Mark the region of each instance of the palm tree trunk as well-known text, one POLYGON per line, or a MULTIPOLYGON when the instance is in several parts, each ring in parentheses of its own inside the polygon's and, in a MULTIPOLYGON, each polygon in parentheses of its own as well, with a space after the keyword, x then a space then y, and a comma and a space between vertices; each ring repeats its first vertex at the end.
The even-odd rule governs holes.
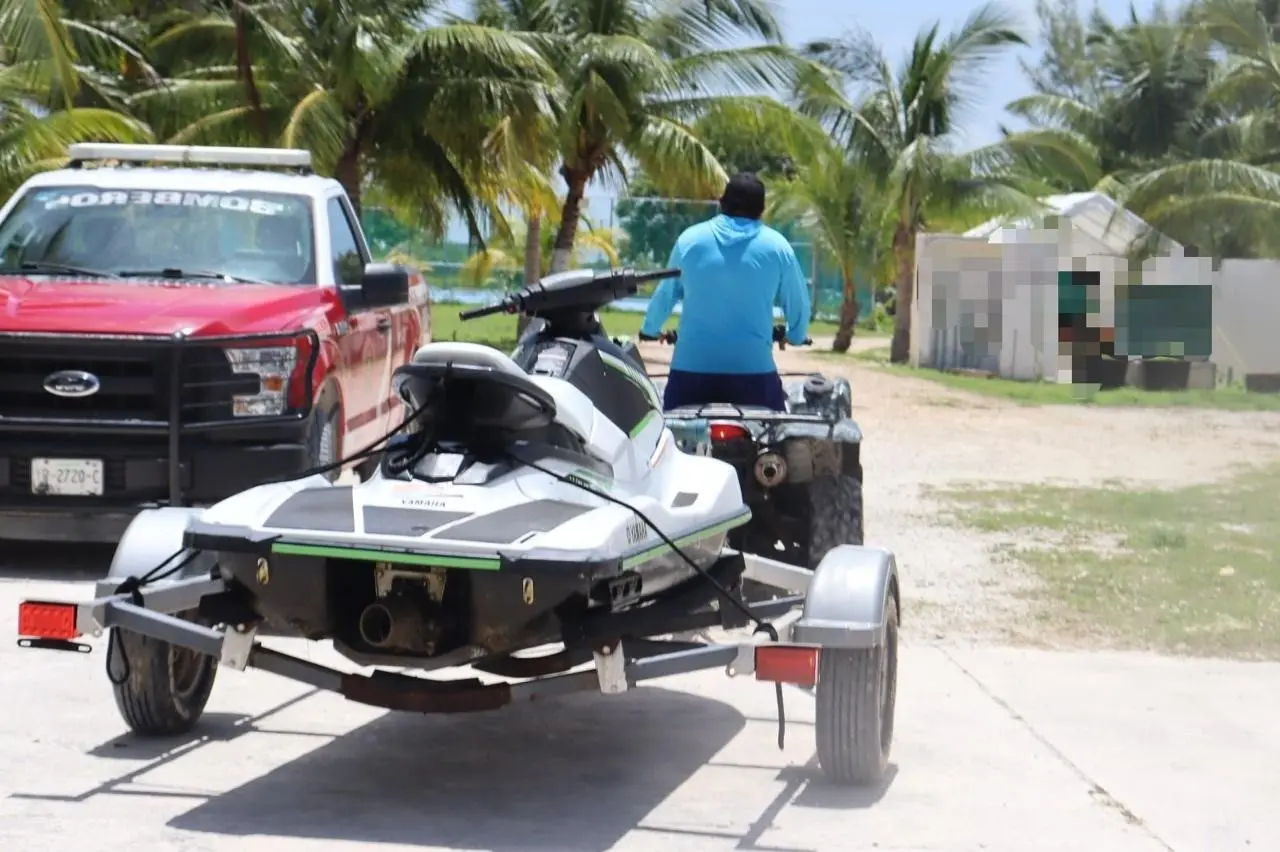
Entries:
POLYGON ((586 185, 590 176, 587 170, 562 166, 561 173, 568 185, 568 191, 563 204, 561 218, 554 243, 550 269, 552 274, 566 270, 570 261, 580 220, 586 185))
POLYGON ((249 48, 246 15, 244 10, 239 2, 234 2, 232 9, 235 32, 237 74, 245 88, 245 94, 252 110, 261 144, 267 147, 271 145, 270 130, 254 75, 249 48))
POLYGON ((339 157, 335 165, 335 179, 341 183, 351 203, 354 214, 359 219, 362 214, 362 174, 360 158, 361 150, 359 140, 353 140, 347 146, 339 157))
POLYGON ((910 356, 911 330, 911 317, 915 285, 915 233, 909 218, 904 217, 895 228, 892 244, 897 266, 895 282, 895 326, 890 348, 890 363, 906 363, 910 356))
MULTIPOLYGON (((542 219, 539 213, 530 211, 526 213, 526 237, 524 251, 524 266, 523 271, 524 285, 529 286, 538 280, 541 276, 541 232, 542 219)), ((517 327, 517 339, 524 333, 531 319, 528 315, 522 313, 518 316, 517 327)))
POLYGON ((541 277, 542 257, 541 259, 542 219, 539 213, 532 213, 526 216, 526 237, 524 251, 524 262, 523 273, 525 286, 531 285, 541 277))
POLYGON ((857 298, 856 283, 851 271, 843 271, 842 276, 842 300, 838 328, 833 343, 832 350, 838 352, 847 352, 851 344, 855 331, 855 327, 860 308, 857 298))

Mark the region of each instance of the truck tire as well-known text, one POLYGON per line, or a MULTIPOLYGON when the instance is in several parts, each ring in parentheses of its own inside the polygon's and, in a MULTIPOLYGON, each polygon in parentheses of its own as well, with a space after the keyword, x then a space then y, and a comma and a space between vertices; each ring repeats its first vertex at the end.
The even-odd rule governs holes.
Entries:
MULTIPOLYGON (((308 434, 309 458, 309 469, 331 464, 339 460, 341 451, 340 444, 340 431, 338 419, 339 409, 335 406, 330 408, 317 407, 312 414, 313 421, 308 434)), ((328 481, 336 481, 343 472, 339 469, 334 469, 322 474, 328 481)))
MULTIPOLYGON (((120 665, 119 652, 123 651, 128 673, 121 684, 112 684, 115 700, 121 716, 132 731, 141 736, 155 737, 180 735, 189 732, 201 717, 211 692, 217 672, 217 659, 121 628, 112 628, 115 641, 120 647, 109 664, 120 665)), ((177 614, 187 618, 191 615, 177 614)))
POLYGON ((863 513, 862 484, 857 478, 846 475, 833 476, 818 476, 809 485, 809 518, 808 565, 811 569, 816 567, 829 550, 838 545, 844 544, 863 545, 863 513))
POLYGON ((355 468, 356 473, 360 478, 361 482, 366 482, 373 477, 380 465, 382 460, 382 453, 379 452, 361 461, 355 468))
POLYGON ((880 782, 887 768, 892 742, 895 716, 898 639, 898 617, 895 597, 891 593, 885 602, 885 641, 876 648, 851 650, 825 648, 820 651, 818 681, 816 688, 816 739, 819 764, 829 781, 843 785, 866 785, 880 782))

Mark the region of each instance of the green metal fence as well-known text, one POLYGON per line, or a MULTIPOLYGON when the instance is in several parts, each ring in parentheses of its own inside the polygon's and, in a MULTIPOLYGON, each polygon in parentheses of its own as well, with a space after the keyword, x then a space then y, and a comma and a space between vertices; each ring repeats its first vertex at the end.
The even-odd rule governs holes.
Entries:
MULTIPOLYGON (((584 228, 594 228, 598 233, 609 238, 624 264, 647 270, 664 266, 681 231, 716 214, 716 202, 662 198, 623 197, 592 198, 584 213, 584 228)), ((498 271, 479 284, 459 274, 461 266, 474 251, 461 236, 442 242, 429 242, 379 209, 366 209, 363 224, 372 249, 377 256, 400 255, 426 266, 433 289, 506 289, 523 284, 520 269, 498 271)), ((842 296, 842 285, 839 273, 816 251, 810 229, 801 221, 768 221, 790 240, 808 277, 816 316, 833 319, 838 313, 842 296)), ((857 281, 862 318, 874 309, 873 284, 864 278, 857 281)), ((598 252, 583 251, 579 264, 604 268, 608 259, 598 252)), ((509 255, 518 256, 524 247, 503 246, 509 255)))

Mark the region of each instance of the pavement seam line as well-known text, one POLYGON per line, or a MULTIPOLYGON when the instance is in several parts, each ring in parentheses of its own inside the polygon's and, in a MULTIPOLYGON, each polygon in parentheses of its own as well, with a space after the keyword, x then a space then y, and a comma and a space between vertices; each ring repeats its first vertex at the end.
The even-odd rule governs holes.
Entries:
POLYGON ((1175 848, 1160 836, 1140 817, 1107 790, 1038 730, 1008 702, 999 696, 971 671, 956 659, 946 648, 938 644, 937 648, 948 661, 977 686, 980 691, 1007 713, 1009 717, 1022 726, 1063 765, 1088 786, 1091 797, 1105 807, 1118 811, 1126 822, 1139 828, 1167 852, 1176 852, 1175 848))

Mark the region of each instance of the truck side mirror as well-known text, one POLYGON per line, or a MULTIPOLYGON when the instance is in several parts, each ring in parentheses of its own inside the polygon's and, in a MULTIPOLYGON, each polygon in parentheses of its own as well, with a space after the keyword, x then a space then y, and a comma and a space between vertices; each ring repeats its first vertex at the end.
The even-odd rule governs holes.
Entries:
POLYGON ((360 286, 360 301, 365 308, 393 306, 406 303, 409 298, 410 277, 409 270, 397 264, 381 262, 371 262, 365 266, 360 286))

